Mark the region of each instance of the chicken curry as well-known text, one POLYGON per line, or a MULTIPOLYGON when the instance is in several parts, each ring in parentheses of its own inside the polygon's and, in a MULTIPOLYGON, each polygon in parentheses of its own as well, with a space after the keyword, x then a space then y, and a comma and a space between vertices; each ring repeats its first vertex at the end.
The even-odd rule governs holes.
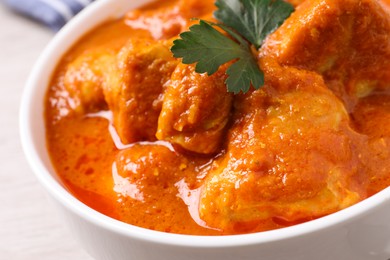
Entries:
POLYGON ((227 65, 221 66, 214 75, 196 73, 194 64, 183 64, 180 59, 174 58, 170 50, 174 40, 194 23, 193 17, 213 20, 214 0, 167 0, 155 2, 139 9, 130 11, 121 19, 105 23, 87 34, 65 54, 54 74, 47 93, 46 110, 47 145, 54 166, 64 186, 81 201, 90 207, 114 219, 145 228, 172 233, 202 235, 222 235, 258 232, 286 227, 321 217, 348 207, 390 186, 390 0, 336 0, 288 1, 296 7, 291 16, 274 32, 267 37, 262 47, 254 51, 258 65, 264 73, 264 86, 256 90, 252 88, 247 93, 231 94, 225 87, 227 65))

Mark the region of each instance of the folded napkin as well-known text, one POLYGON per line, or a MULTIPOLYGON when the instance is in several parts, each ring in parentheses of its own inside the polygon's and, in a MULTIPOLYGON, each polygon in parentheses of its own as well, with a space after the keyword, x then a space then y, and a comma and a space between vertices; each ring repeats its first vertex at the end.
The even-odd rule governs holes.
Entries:
POLYGON ((15 11, 45 24, 51 28, 56 31, 58 30, 75 15, 94 0, 5 0, 5 3, 15 11))

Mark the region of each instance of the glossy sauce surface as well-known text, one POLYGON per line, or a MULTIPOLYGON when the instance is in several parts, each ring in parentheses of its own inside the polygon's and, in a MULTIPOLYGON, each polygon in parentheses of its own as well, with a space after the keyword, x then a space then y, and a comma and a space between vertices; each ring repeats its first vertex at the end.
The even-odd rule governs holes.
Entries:
MULTIPOLYGON (((341 52, 333 48, 324 49, 321 40, 309 38, 315 26, 318 34, 329 28, 340 29, 331 20, 344 12, 359 15, 361 11, 350 1, 310 1, 298 6, 297 11, 285 24, 268 39, 258 55, 258 62, 265 74, 265 85, 262 89, 234 96, 227 92, 224 84, 226 67, 222 66, 214 76, 196 74, 192 65, 184 65, 172 57, 169 51, 173 38, 192 23, 191 17, 211 17, 213 2, 208 0, 196 1, 171 0, 157 2, 129 13, 122 19, 103 24, 82 38, 63 58, 54 74, 47 93, 46 108, 47 146, 59 177, 72 194, 88 206, 108 216, 130 224, 165 232, 200 235, 220 235, 256 232, 285 227, 327 215, 365 199, 390 185, 390 75, 390 46, 383 44, 379 52, 360 56, 368 63, 374 63, 378 76, 366 71, 361 62, 353 61, 349 51, 341 52), (308 42, 294 42, 285 31, 304 20, 309 29, 291 31, 308 42), (315 9, 322 18, 321 24, 313 24, 303 16, 315 9), (384 61, 379 65, 371 60, 373 55, 380 55, 384 61), (318 59, 308 64, 310 53, 318 59), (311 50, 299 48, 309 43, 311 50), (353 69, 344 71, 346 64, 353 69), (334 10, 329 15, 325 10, 334 10), (329 8, 320 9, 326 4, 329 8)), ((390 15, 375 1, 363 1, 373 23, 382 25, 377 34, 370 34, 380 40, 390 35, 390 15)), ((330 45, 350 41, 350 36, 344 39, 335 37, 330 45)), ((364 52, 363 42, 350 46, 364 52)), ((361 35, 372 29, 360 28, 361 35)), ((303 1, 291 1, 297 5, 303 1)))

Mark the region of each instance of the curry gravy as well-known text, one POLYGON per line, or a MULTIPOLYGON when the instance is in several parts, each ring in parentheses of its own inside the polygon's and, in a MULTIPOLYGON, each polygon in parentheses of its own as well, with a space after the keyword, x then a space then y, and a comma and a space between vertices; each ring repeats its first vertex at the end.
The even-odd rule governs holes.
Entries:
POLYGON ((384 43, 379 48, 367 49, 363 42, 351 39, 374 30, 372 42, 390 38, 390 15, 375 1, 292 1, 298 9, 277 32, 272 34, 258 53, 258 62, 265 75, 265 86, 259 90, 251 90, 245 94, 234 95, 225 91, 226 66, 222 66, 213 76, 195 74, 193 65, 183 65, 168 52, 173 39, 192 24, 192 17, 210 17, 214 8, 213 1, 206 0, 198 1, 171 0, 157 2, 127 14, 121 19, 104 23, 85 35, 65 54, 52 77, 45 103, 47 145, 52 162, 63 185, 77 198, 88 206, 114 219, 145 228, 172 233, 200 235, 224 235, 257 232, 285 227, 321 217, 352 205, 390 186, 390 47, 384 43), (366 15, 367 28, 358 20, 360 34, 347 33, 330 39, 329 48, 322 48, 321 30, 346 31, 337 24, 332 24, 337 14, 349 13, 340 17, 350 29, 363 11, 366 15), (305 15, 315 9, 323 19, 311 20, 305 15), (361 61, 351 59, 353 51, 359 51, 361 61), (364 10, 358 8, 352 2, 364 2, 364 10), (361 62, 373 63, 368 71, 361 62), (288 33, 303 20, 307 23, 288 33))

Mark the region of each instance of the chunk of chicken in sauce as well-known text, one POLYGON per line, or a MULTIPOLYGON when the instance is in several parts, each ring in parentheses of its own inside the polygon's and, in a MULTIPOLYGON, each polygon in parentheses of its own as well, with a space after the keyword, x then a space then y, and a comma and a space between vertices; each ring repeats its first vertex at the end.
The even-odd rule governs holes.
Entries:
POLYGON ((156 40, 165 39, 169 39, 173 37, 177 37, 177 35, 185 30, 193 23, 190 19, 195 18, 201 18, 204 16, 210 16, 211 13, 215 8, 213 1, 185 0, 164 0, 153 3, 145 7, 127 13, 125 17, 125 23, 131 27, 137 29, 142 29, 150 32, 151 36, 156 40))
POLYGON ((390 88, 390 10, 383 1, 359 0, 313 0, 302 3, 277 31, 268 38, 263 49, 262 55, 270 55, 274 57, 282 64, 318 72, 323 75, 328 86, 344 100, 349 111, 356 103, 358 98, 364 97, 376 90, 384 90, 390 88))
POLYGON ((390 167, 390 125, 387 123, 390 122, 390 95, 372 95, 368 97, 362 98, 356 106, 351 116, 354 118, 355 126, 358 131, 368 136, 368 144, 365 148, 371 152, 365 155, 362 159, 365 165, 370 184, 369 187, 376 187, 368 189, 369 195, 372 195, 389 186, 390 186, 390 180, 387 178, 390 167), (368 168, 367 165, 371 165, 368 168))
POLYGON ((219 150, 229 117, 233 98, 232 94, 227 92, 225 83, 226 77, 225 70, 225 66, 221 68, 213 75, 201 74, 196 73, 194 65, 188 65, 180 64, 176 68, 172 75, 171 79, 164 94, 164 100, 162 109, 158 123, 157 138, 161 140, 165 140, 179 145, 189 151, 204 154, 209 154, 217 152, 219 150))
POLYGON ((247 228, 255 228, 259 225, 272 221, 289 225, 320 217, 352 205, 364 197, 358 166, 359 158, 352 148, 351 143, 364 143, 364 138, 350 128, 348 115, 342 103, 327 87, 319 75, 312 72, 301 71, 294 68, 281 68, 274 62, 264 62, 266 86, 262 89, 237 97, 235 103, 236 111, 234 117, 234 123, 228 134, 228 147, 226 153, 214 162, 214 168, 210 171, 201 193, 199 210, 200 216, 210 227, 232 232, 251 232, 247 228))
POLYGON ((67 90, 72 101, 71 105, 74 111, 81 113, 95 112, 106 108, 106 104, 103 93, 103 88, 106 82, 107 74, 106 76, 107 67, 109 67, 115 62, 115 53, 109 49, 97 48, 86 52, 81 55, 68 65, 64 77, 64 85, 66 90, 67 90))
POLYGON ((163 92, 164 86, 169 79, 178 62, 172 55, 170 51, 171 41, 149 41, 145 39, 132 39, 121 50, 117 56, 115 66, 109 67, 108 79, 104 89, 104 95, 109 107, 113 114, 113 121, 117 132, 123 143, 128 144, 136 141, 149 140, 155 140, 158 119, 161 109, 163 92))
POLYGON ((164 144, 158 143, 137 143, 117 154, 114 164, 113 177, 115 185, 114 190, 119 194, 120 202, 123 205, 119 214, 122 221, 147 228, 161 231, 179 233, 197 233, 199 229, 198 224, 192 219, 187 207, 185 199, 190 191, 187 186, 186 181, 193 184, 198 182, 196 166, 203 163, 204 159, 193 160, 175 152, 167 143, 164 144))

